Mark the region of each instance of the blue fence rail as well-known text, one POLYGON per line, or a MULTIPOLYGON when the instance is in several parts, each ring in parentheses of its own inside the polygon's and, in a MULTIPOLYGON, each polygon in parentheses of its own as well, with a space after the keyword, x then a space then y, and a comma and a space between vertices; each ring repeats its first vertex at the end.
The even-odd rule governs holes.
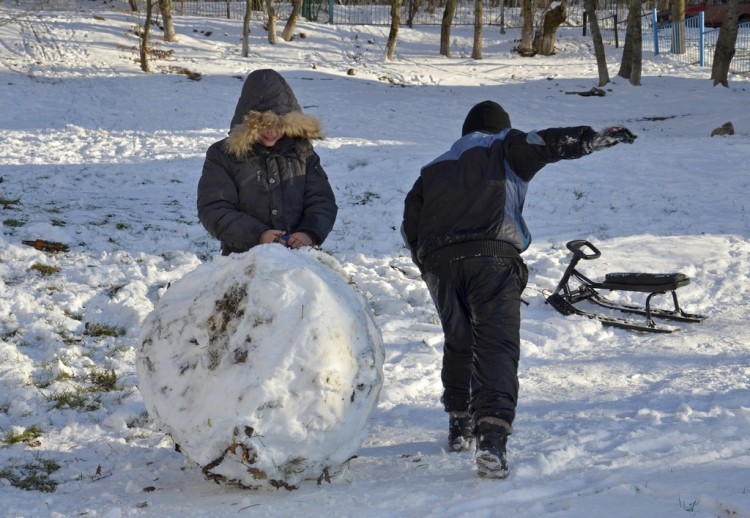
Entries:
MULTIPOLYGON (((719 32, 719 28, 705 27, 704 12, 680 22, 659 22, 656 10, 644 14, 641 19, 643 35, 642 42, 643 50, 656 54, 670 54, 687 63, 703 67, 712 67, 719 32)), ((737 74, 750 74, 750 23, 740 23, 738 27, 738 33, 735 45, 735 54, 730 65, 730 72, 737 74)), ((598 15, 597 17, 604 42, 619 47, 625 38, 627 21, 624 15, 621 20, 617 13, 598 15)))

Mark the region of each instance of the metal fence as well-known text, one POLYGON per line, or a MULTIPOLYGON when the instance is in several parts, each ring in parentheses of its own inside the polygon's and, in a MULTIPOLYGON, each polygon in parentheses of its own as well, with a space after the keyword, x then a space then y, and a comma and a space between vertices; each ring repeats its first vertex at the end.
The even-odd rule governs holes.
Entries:
MULTIPOLYGON (((386 0, 303 0, 302 17, 310 21, 343 25, 380 25, 389 26, 391 22, 391 2, 386 0)), ((220 17, 231 19, 240 19, 244 17, 246 2, 242 0, 197 0, 193 1, 173 0, 173 6, 176 14, 185 15, 220 17)), ((446 0, 404 0, 401 5, 400 18, 403 25, 440 25, 442 21, 446 0)), ((522 27, 520 0, 484 0, 483 5, 483 25, 512 28, 522 27)), ((453 20, 454 25, 474 25, 475 0, 459 0, 453 20)), ((565 26, 582 26, 583 1, 573 0, 567 7, 568 14, 565 26)), ((286 20, 291 12, 291 2, 284 0, 274 2, 274 9, 277 19, 286 20)), ((262 2, 257 2, 253 9, 251 19, 258 21, 266 21, 267 15, 262 2)))
MULTIPOLYGON (((642 17, 642 47, 644 51, 652 52, 656 55, 670 53, 683 62, 703 67, 712 67, 714 54, 720 29, 705 26, 703 13, 680 22, 658 22, 656 10, 644 13, 642 17)), ((619 47, 625 39, 627 20, 627 16, 616 12, 610 13, 599 13, 597 18, 604 43, 619 47)), ((730 72, 737 74, 750 74, 750 23, 740 23, 738 27, 738 34, 735 46, 735 54, 730 65, 730 72)))
MULTIPOLYGON (((666 0, 645 0, 643 4, 642 26, 643 34, 643 50, 657 54, 670 52, 682 61, 700 66, 711 67, 719 29, 706 28, 700 16, 680 22, 657 23, 657 4, 666 4, 666 0), (676 47, 674 37, 681 29, 684 33, 684 46, 676 47)), ((303 0, 302 17, 310 21, 343 25, 391 25, 391 0, 303 0)), ((219 17, 240 20, 244 18, 247 0, 173 0, 173 9, 177 16, 219 17)), ((604 42, 617 47, 624 41, 627 21, 628 2, 621 0, 598 0, 597 18, 604 42)), ((441 25, 446 0, 403 0, 400 13, 402 25, 441 25)), ((503 28, 520 28, 522 24, 520 0, 483 0, 483 25, 503 28)), ((739 74, 750 74, 750 23, 739 24, 739 31, 730 71, 739 74)), ((53 9, 70 9, 80 0, 1 0, 17 6, 53 9)), ((564 27, 582 27, 586 32, 583 0, 569 0, 564 27)), ((475 0, 458 0, 453 25, 474 25, 475 0)), ((267 13, 264 0, 251 0, 251 20, 267 22, 267 13)), ((276 0, 273 5, 277 19, 286 20, 291 13, 292 5, 290 0, 276 0)), ((542 23, 541 14, 537 14, 534 25, 538 27, 542 23)), ((125 0, 116 0, 126 9, 129 3, 125 0)), ((135 0, 141 8, 145 8, 145 0, 135 0)))
MULTIPOLYGON (((711 29, 704 26, 702 15, 680 22, 657 23, 657 10, 654 2, 645 2, 642 18, 643 50, 657 54, 668 52, 676 55, 678 59, 701 66, 711 66, 719 29, 711 29), (685 31, 684 46, 678 49, 674 44, 674 35, 680 30, 685 31)), ((345 25, 391 25, 391 5, 389 0, 303 0, 302 17, 312 21, 345 25)), ((604 42, 616 46, 624 41, 627 21, 628 3, 615 0, 601 0, 597 15, 604 42)), ((244 16, 246 1, 222 0, 214 1, 202 0, 192 1, 174 0, 174 9, 178 15, 220 16, 239 20, 244 16)), ((441 25, 446 0, 404 0, 401 7, 401 22, 405 25, 441 25)), ((482 15, 484 25, 505 28, 519 28, 522 24, 520 0, 484 0, 482 15)), ((740 24, 735 55, 730 66, 731 73, 750 74, 750 23, 740 24)), ((459 0, 453 20, 454 25, 470 25, 474 23, 475 0, 459 0)), ((574 0, 567 5, 566 27, 586 27, 582 0, 574 0)), ((281 20, 287 19, 291 11, 291 4, 288 0, 278 1, 274 2, 276 17, 281 20)), ((257 9, 253 13, 253 19, 266 21, 267 17, 260 0, 255 0, 257 9)), ((537 19, 535 25, 541 25, 541 19, 537 19)))

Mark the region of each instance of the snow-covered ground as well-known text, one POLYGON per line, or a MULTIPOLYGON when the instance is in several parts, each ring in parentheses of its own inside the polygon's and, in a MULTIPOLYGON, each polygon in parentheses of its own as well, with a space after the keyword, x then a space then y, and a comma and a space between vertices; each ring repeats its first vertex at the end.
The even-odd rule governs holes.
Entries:
POLYGON ((141 73, 133 28, 142 20, 127 11, 89 2, 71 11, 20 11, 4 3, 0 9, 0 407, 0 516, 434 516, 717 517, 750 517, 750 282, 749 214, 750 79, 731 76, 729 88, 711 86, 710 71, 646 54, 640 88, 616 76, 620 51, 607 48, 611 82, 604 97, 577 96, 598 83, 591 44, 577 29, 561 31, 557 56, 525 59, 511 52, 519 32, 485 28, 484 60, 470 60, 472 26, 453 29, 451 59, 439 56, 439 27, 401 28, 395 62, 383 58, 388 27, 298 25, 296 39, 270 46, 259 23, 252 26, 249 58, 241 58, 241 21, 178 17, 176 43, 155 42, 165 57, 152 60, 153 74, 141 73), (385 343, 384 384, 358 456, 332 482, 304 483, 296 490, 249 491, 210 483, 147 416, 134 365, 141 325, 167 286, 218 255, 218 246, 196 221, 195 190, 207 146, 225 136, 244 77, 255 68, 275 67, 290 81, 305 111, 320 117, 328 138, 316 145, 336 193, 341 212, 324 250, 334 255, 369 303, 385 343), (504 481, 479 480, 472 455, 447 452, 447 419, 439 402, 442 334, 429 296, 398 235, 404 197, 423 165, 452 144, 471 105, 489 98, 502 104, 519 130, 585 124, 598 128, 622 123, 639 136, 636 143, 547 167, 532 181, 525 211, 535 241, 524 256, 531 270, 522 327, 521 391, 515 431, 509 443, 510 478, 504 481), (682 307, 710 318, 669 335, 639 334, 556 313, 543 300, 568 266, 567 240, 590 239, 603 255, 580 266, 593 279, 612 271, 684 272, 693 282, 678 291, 682 307), (37 239, 64 243, 68 251, 47 254, 21 242, 37 239), (731 120, 735 135, 711 138, 712 130, 731 120), (202 74, 197 82, 178 72, 182 69, 202 74))

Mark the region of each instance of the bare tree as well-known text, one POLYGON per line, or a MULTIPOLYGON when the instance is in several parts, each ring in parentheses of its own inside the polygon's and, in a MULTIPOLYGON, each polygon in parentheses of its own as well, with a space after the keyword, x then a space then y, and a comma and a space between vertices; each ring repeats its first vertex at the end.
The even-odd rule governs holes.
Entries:
POLYGON ((535 52, 544 56, 549 56, 555 54, 556 32, 559 27, 565 20, 567 15, 566 10, 566 0, 562 0, 559 4, 545 12, 543 19, 542 27, 535 37, 533 45, 535 52))
POLYGON ((274 4, 275 0, 265 0, 266 4, 267 16, 267 25, 268 39, 269 43, 273 44, 277 44, 276 21, 275 6, 274 4))
POLYGON ((516 48, 521 56, 529 57, 535 54, 533 47, 533 25, 534 25, 532 0, 522 0, 521 11, 523 21, 522 26, 521 42, 516 48))
POLYGON ((640 86, 642 73, 642 35, 641 12, 641 0, 630 0, 629 7, 630 16, 634 19, 632 26, 631 44, 632 48, 632 64, 629 79, 631 85, 640 86))
POLYGON ((408 13, 407 25, 410 29, 413 27, 414 19, 418 12, 421 7, 422 0, 409 0, 408 7, 408 13))
POLYGON ((151 71, 148 56, 148 50, 150 42, 150 31, 152 18, 153 2, 157 0, 146 0, 146 16, 141 34, 140 61, 142 71, 147 73, 151 71))
POLYGON ((597 64, 599 80, 598 86, 603 86, 609 83, 610 80, 607 67, 605 51, 596 13, 596 0, 585 0, 585 10, 590 27, 597 64))
POLYGON ((163 40, 169 42, 176 41, 177 38, 173 20, 173 11, 172 0, 158 0, 163 22, 164 32, 163 40))
POLYGON ((728 76, 730 65, 736 51, 735 46, 738 33, 738 0, 728 0, 725 20, 720 29, 714 54, 711 77, 714 87, 718 84, 728 87, 728 76))
POLYGON ((675 54, 684 54, 686 49, 685 32, 685 26, 684 22, 685 18, 685 0, 672 0, 670 13, 672 34, 671 52, 675 54))
POLYGON ((248 57, 249 53, 249 44, 250 24, 252 12, 252 0, 246 0, 245 11, 243 19, 242 44, 242 57, 248 57))
POLYGON ((386 47, 386 58, 392 61, 394 58, 396 48, 398 32, 400 22, 401 0, 392 0, 391 5, 391 23, 390 30, 386 47))
POLYGON ((292 0, 292 9, 286 24, 282 33, 282 37, 284 41, 291 41, 293 37, 293 33, 297 22, 299 18, 300 14, 302 8, 303 0, 292 0))
POLYGON ((641 5, 640 0, 629 0, 629 4, 626 35, 620 68, 618 72, 618 76, 628 79, 632 85, 640 85, 642 62, 642 46, 641 13, 640 14, 641 5))
POLYGON ((130 5, 131 11, 135 12, 139 10, 137 0, 128 0, 130 5))
POLYGON ((482 43, 483 23, 482 19, 483 13, 483 0, 475 0, 474 17, 474 33, 472 53, 471 58, 477 60, 482 59, 482 43))
POLYGON ((630 77, 630 73, 632 66, 632 56, 633 48, 630 40, 631 30, 630 25, 631 21, 630 12, 628 15, 627 22, 626 37, 623 46, 623 50, 619 69, 617 75, 626 79, 630 77))
POLYGON ((447 0, 443 14, 441 27, 440 50, 440 54, 450 58, 450 40, 451 28, 457 5, 458 0, 447 0))
POLYGON ((505 0, 500 0, 500 31, 501 35, 506 33, 505 28, 505 4, 506 4, 505 0))

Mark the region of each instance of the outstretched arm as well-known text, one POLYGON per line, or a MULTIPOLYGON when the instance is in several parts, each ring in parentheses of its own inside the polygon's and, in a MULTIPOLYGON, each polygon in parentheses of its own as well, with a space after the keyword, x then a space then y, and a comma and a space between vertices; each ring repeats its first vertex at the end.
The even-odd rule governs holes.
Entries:
POLYGON ((543 166, 565 159, 578 159, 595 151, 621 143, 632 143, 636 137, 632 132, 622 127, 613 127, 597 132, 588 126, 553 128, 527 133, 512 129, 506 136, 503 142, 504 151, 509 163, 515 172, 528 182, 543 166))

